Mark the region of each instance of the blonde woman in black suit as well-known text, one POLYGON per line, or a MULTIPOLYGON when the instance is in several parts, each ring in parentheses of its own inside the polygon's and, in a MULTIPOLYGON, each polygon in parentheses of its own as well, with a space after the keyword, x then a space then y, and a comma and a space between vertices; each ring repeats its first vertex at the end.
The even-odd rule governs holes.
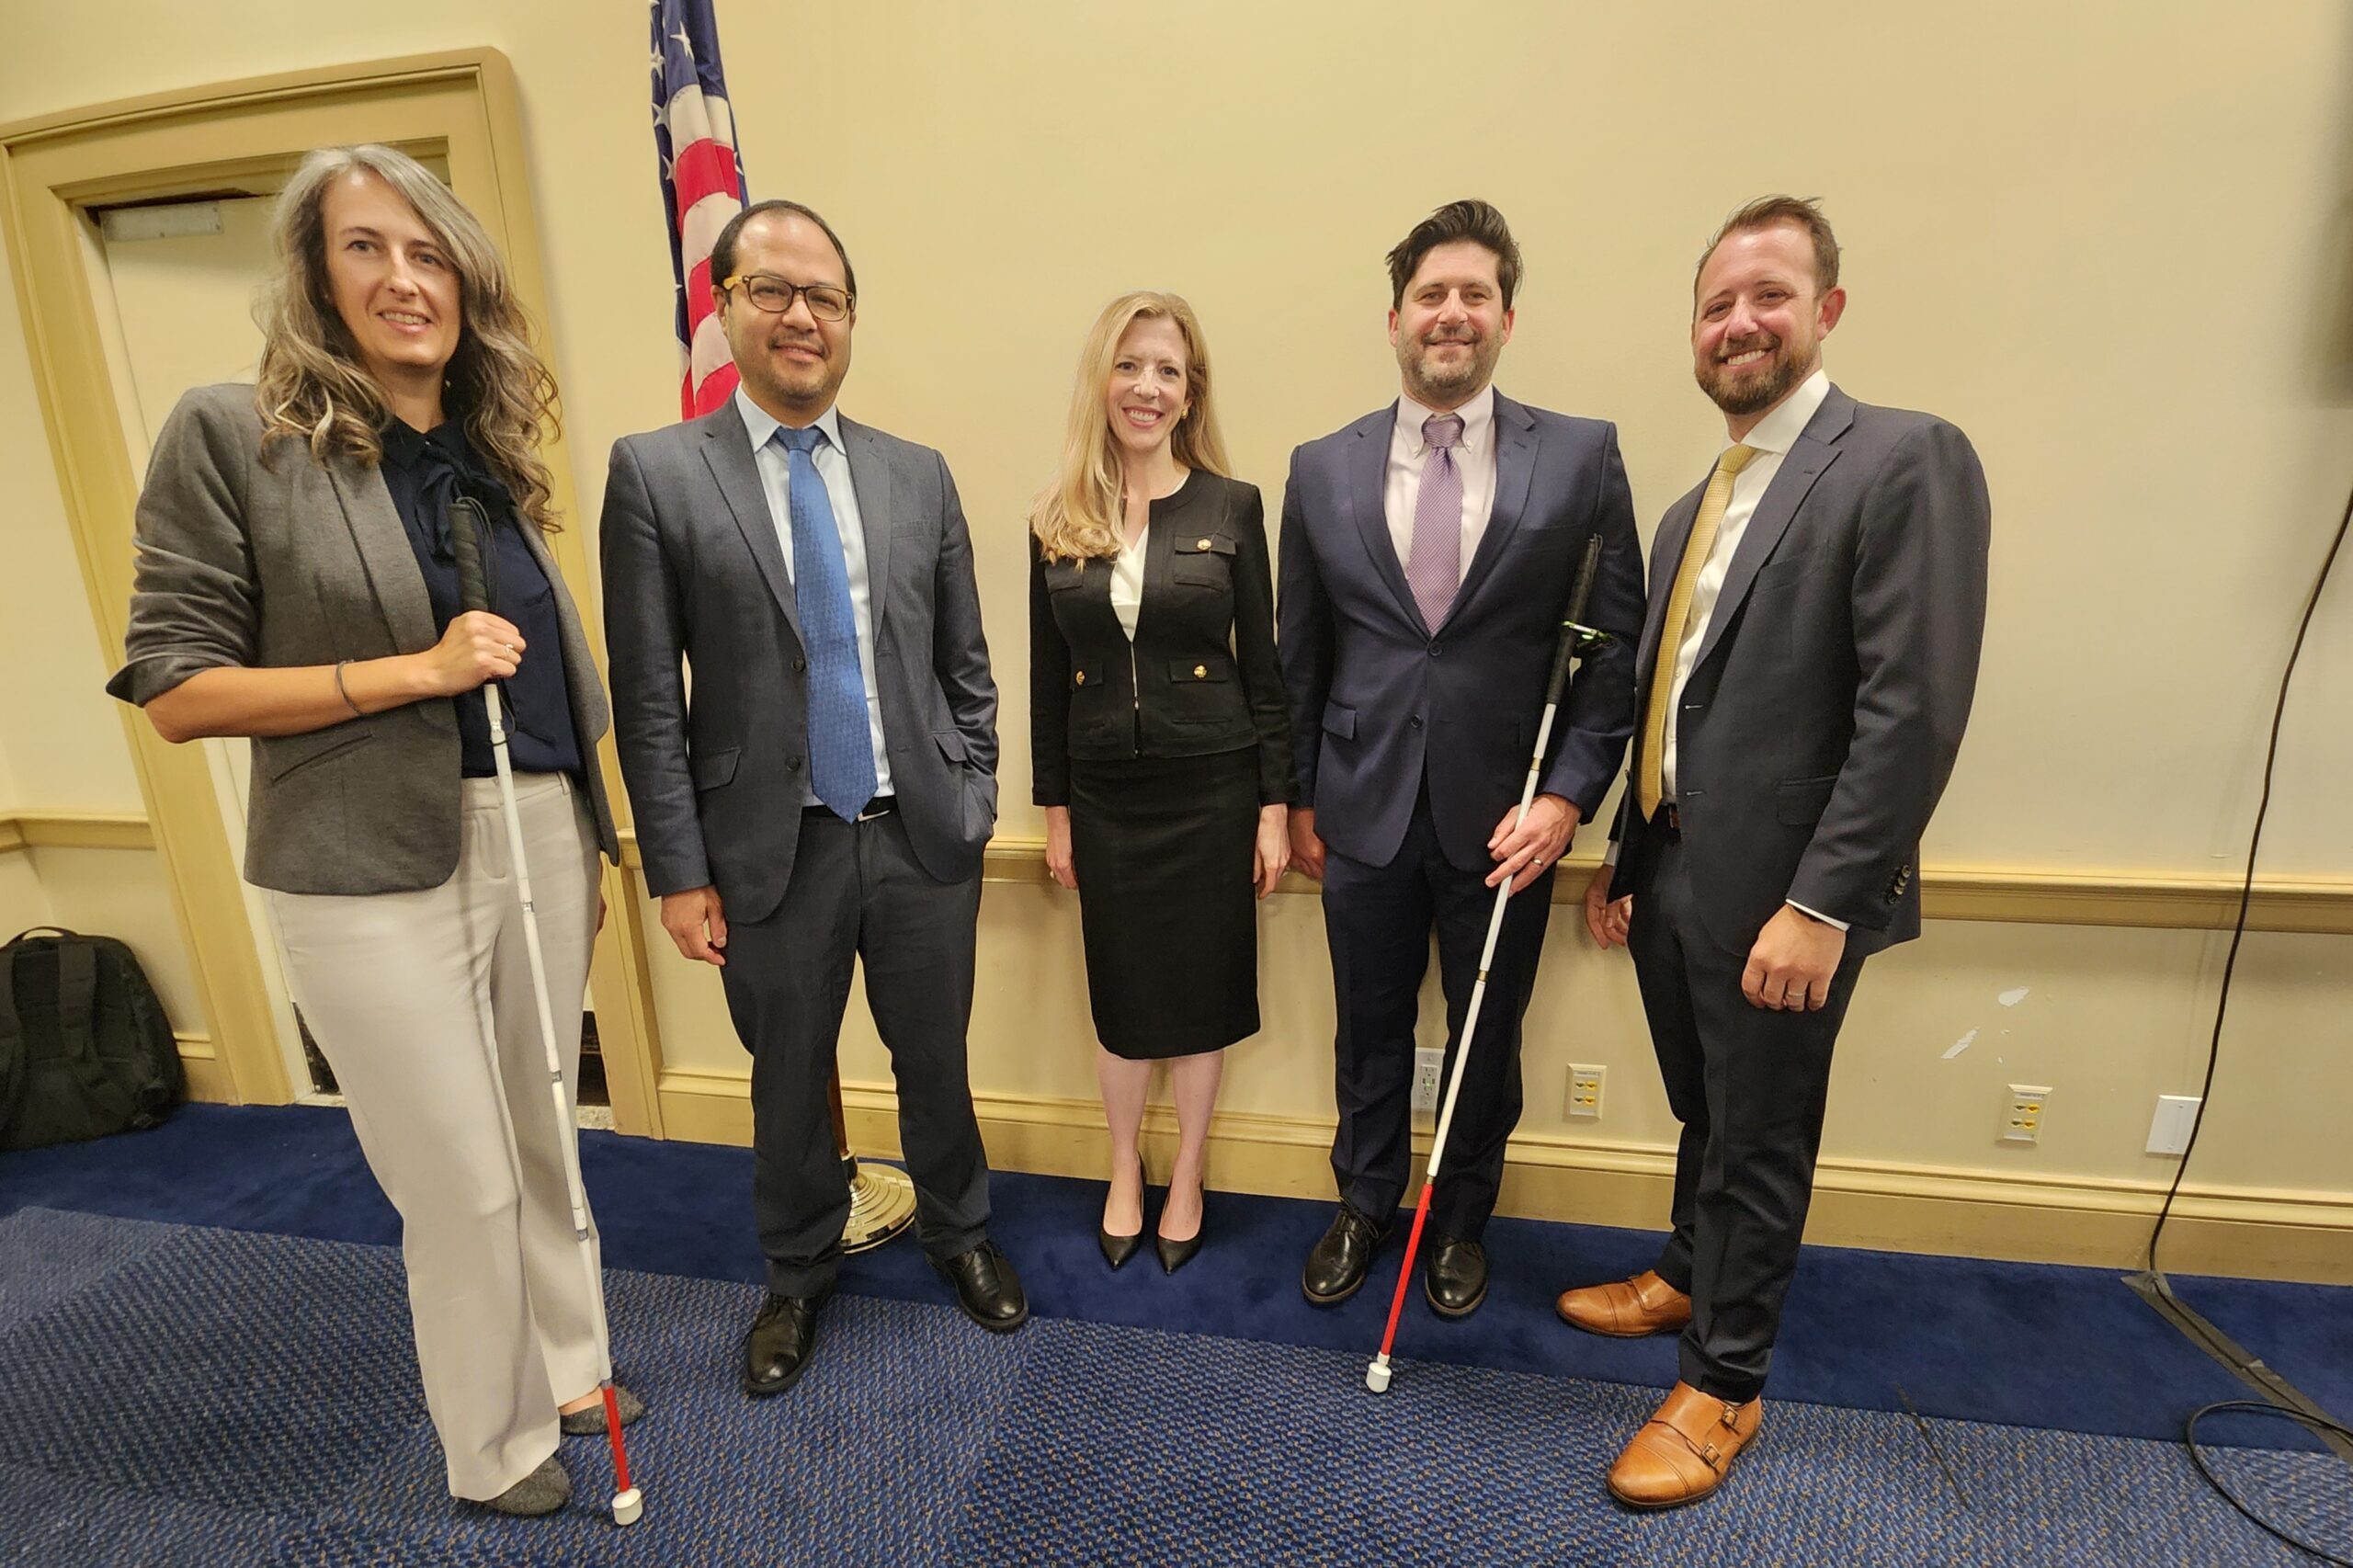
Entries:
POLYGON ((1143 1177, 1137 1141, 1153 1062, 1168 1060, 1181 1141, 1154 1241, 1164 1269, 1173 1273, 1201 1245, 1203 1152, 1227 1046, 1258 1029, 1255 900, 1271 892, 1289 861, 1287 808, 1295 792, 1283 691, 1274 646, 1272 583, 1262 503, 1256 487, 1231 478, 1211 407, 1209 359, 1199 324, 1187 302, 1173 294, 1137 291, 1114 300, 1098 316, 1081 355, 1061 473, 1032 514, 1031 699, 1034 799, 1047 812, 1047 867, 1060 885, 1079 892, 1100 1085, 1112 1142, 1109 1188, 1097 1239, 1111 1268, 1122 1266, 1142 1243, 1143 1177))

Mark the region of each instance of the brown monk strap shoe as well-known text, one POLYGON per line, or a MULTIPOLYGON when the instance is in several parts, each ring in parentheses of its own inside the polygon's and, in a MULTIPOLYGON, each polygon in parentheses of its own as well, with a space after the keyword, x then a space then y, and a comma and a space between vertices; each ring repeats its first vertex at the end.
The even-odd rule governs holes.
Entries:
POLYGON ((1690 1296, 1673 1288, 1654 1271, 1645 1271, 1627 1280, 1565 1290, 1555 1301, 1558 1315, 1570 1324, 1593 1334, 1620 1337, 1639 1337, 1680 1330, 1689 1323, 1692 1312, 1690 1296))
POLYGON ((1761 1423, 1761 1398, 1736 1404, 1707 1395, 1679 1381, 1655 1413, 1629 1443, 1607 1474, 1608 1490, 1621 1503, 1637 1509, 1656 1510, 1689 1504, 1709 1496, 1721 1485, 1733 1460, 1754 1437, 1761 1423))

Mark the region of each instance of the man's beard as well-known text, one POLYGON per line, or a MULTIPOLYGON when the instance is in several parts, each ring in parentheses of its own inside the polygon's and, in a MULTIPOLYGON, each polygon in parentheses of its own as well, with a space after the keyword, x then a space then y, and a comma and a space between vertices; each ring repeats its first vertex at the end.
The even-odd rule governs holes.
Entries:
POLYGON ((1399 358, 1410 391, 1424 403, 1456 403, 1475 392, 1491 376, 1499 353, 1490 339, 1483 337, 1441 339, 1466 347, 1471 351, 1460 369, 1439 370, 1431 364, 1428 349, 1437 346, 1408 339, 1399 358))
POLYGON ((1776 338, 1765 343, 1751 341, 1732 352, 1745 352, 1756 347, 1767 347, 1769 357, 1762 374, 1734 372, 1715 358, 1695 372, 1695 378, 1705 393, 1725 413, 1738 417, 1759 413, 1774 406, 1812 373, 1813 362, 1800 363, 1795 357, 1785 353, 1785 341, 1776 338))
MULTIPOLYGON (((756 378, 778 400, 800 406, 827 400, 836 388, 839 378, 835 360, 829 356, 810 363, 782 362, 767 356, 757 361, 756 378)), ((824 352, 821 344, 817 346, 819 353, 824 352)), ((779 346, 770 344, 771 351, 779 346)))

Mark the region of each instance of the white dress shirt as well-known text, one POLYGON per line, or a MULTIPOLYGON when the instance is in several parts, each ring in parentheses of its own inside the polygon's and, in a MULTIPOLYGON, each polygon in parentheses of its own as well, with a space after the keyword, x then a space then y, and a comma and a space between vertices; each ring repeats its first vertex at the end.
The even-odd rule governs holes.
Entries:
MULTIPOLYGON (((1677 799, 1677 716, 1680 713, 1684 691, 1702 647, 1726 576, 1750 520, 1791 447, 1825 400, 1831 386, 1825 369, 1819 368, 1740 441, 1756 453, 1734 478, 1730 498, 1711 549, 1696 580, 1684 637, 1678 647, 1670 687, 1661 761, 1665 800, 1677 799)), ((1793 903, 1807 915, 1845 930, 1848 924, 1793 903)))
POLYGON ((1677 798, 1677 756, 1675 716, 1680 712, 1684 690, 1706 639, 1716 603, 1748 523, 1794 442, 1826 398, 1830 385, 1825 370, 1820 369, 1761 420, 1740 443, 1756 453, 1733 479, 1731 496, 1709 552, 1695 583, 1683 640, 1678 647, 1670 687, 1662 767, 1665 800, 1677 798))
MULTIPOLYGON (((1453 454, 1462 483, 1462 519, 1457 582, 1467 569, 1488 525, 1496 487, 1497 462, 1494 415, 1495 393, 1491 383, 1469 402, 1451 412, 1464 420, 1464 428, 1453 454)), ((1424 422, 1437 413, 1406 395, 1400 396, 1386 469, 1384 509, 1390 534, 1401 564, 1409 561, 1423 467, 1431 449, 1424 435, 1424 422)))
MULTIPOLYGON (((872 601, 862 518, 840 432, 837 410, 830 405, 815 423, 825 437, 811 452, 813 467, 825 486, 839 537, 852 604, 879 796, 892 793, 892 779, 884 740, 876 671, 872 601)), ((780 423, 759 407, 739 385, 733 398, 749 437, 789 582, 794 577, 794 558, 790 502, 790 453, 771 438, 780 423)), ((804 805, 819 804, 812 786, 804 788, 804 805)))

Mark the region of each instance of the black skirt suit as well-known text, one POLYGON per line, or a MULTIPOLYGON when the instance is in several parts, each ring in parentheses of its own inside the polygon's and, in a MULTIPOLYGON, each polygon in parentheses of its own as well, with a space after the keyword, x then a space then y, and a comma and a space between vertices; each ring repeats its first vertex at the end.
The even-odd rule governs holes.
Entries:
POLYGON ((1260 493, 1249 484, 1196 469, 1176 493, 1151 505, 1134 638, 1131 643, 1111 600, 1112 561, 1049 561, 1031 540, 1031 718, 1035 804, 1069 807, 1093 1018, 1102 1045, 1127 1059, 1160 1059, 1222 1049, 1259 1028, 1253 856, 1259 809, 1296 798, 1288 723, 1274 638, 1272 579, 1260 493))

